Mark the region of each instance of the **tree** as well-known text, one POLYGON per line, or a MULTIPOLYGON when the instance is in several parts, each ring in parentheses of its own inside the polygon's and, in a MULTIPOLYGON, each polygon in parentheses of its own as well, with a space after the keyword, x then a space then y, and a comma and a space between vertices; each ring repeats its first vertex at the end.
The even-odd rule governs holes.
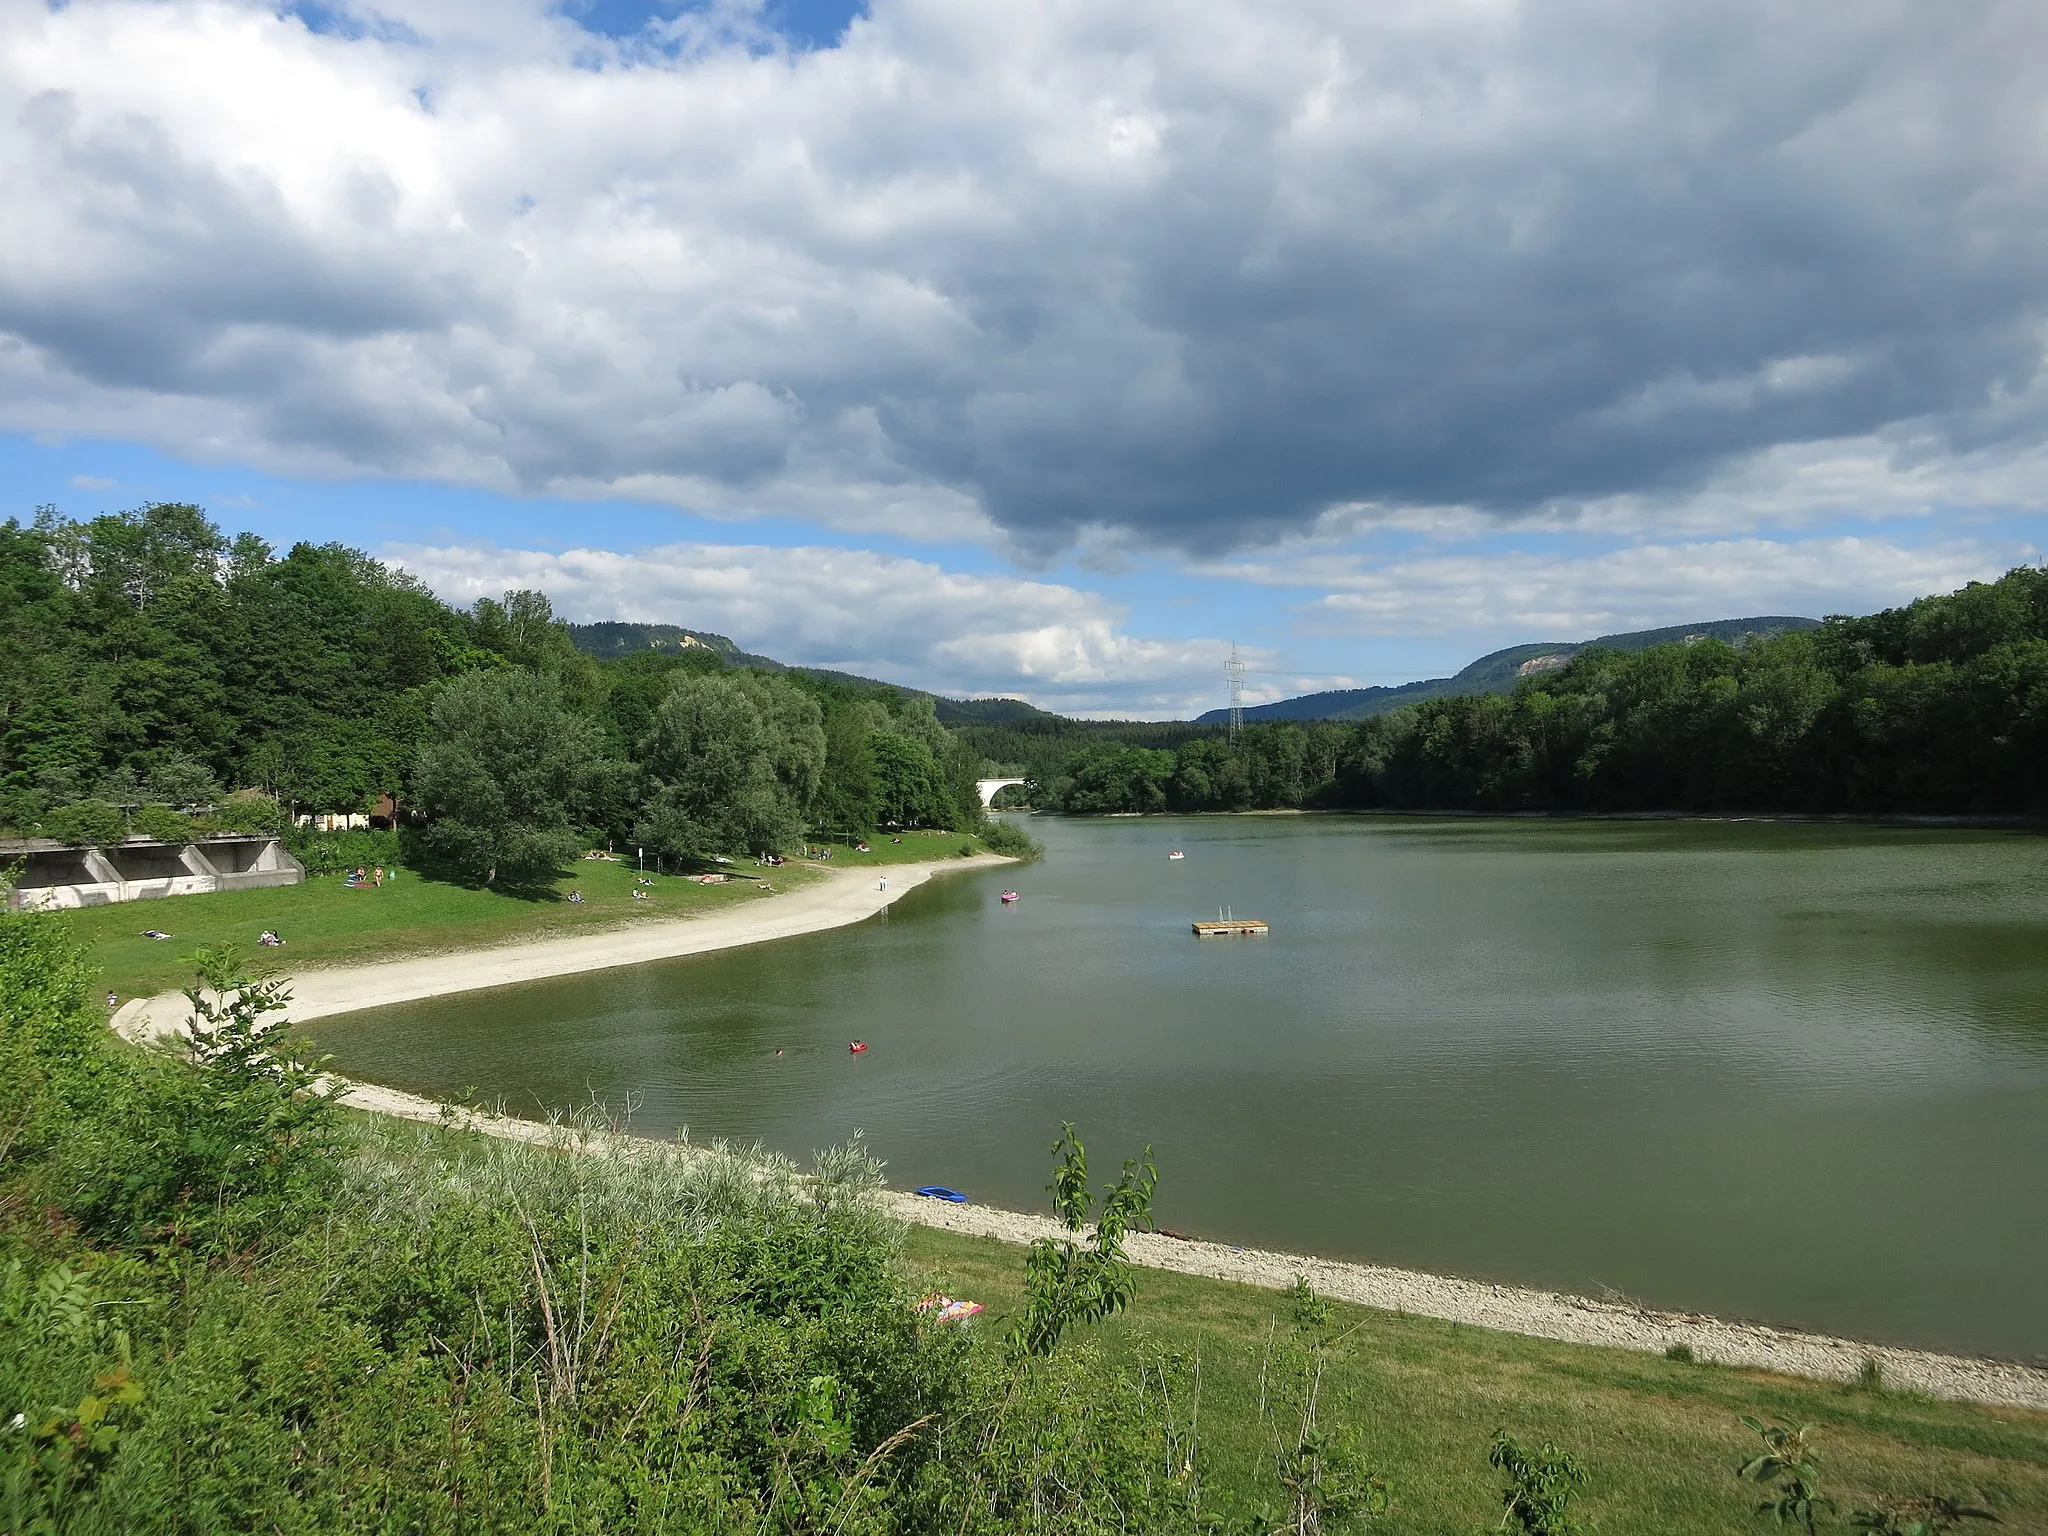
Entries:
POLYGON ((605 758, 598 728, 566 708, 555 680, 521 669, 463 675, 447 686, 433 705, 429 739, 414 768, 415 804, 431 821, 422 841, 429 857, 482 884, 523 884, 542 879, 578 850, 577 824, 588 787, 617 768, 605 758))
POLYGON ((817 703, 778 679, 749 674, 679 676, 658 710, 643 753, 652 788, 634 832, 637 839, 668 857, 689 858, 731 850, 778 851, 801 838, 824 761, 825 737, 817 703))
POLYGON ((891 728, 872 732, 869 743, 874 765, 874 807, 877 818, 884 823, 906 826, 949 824, 951 809, 940 767, 925 741, 891 728))
POLYGON ((876 823, 875 758, 870 746, 869 731, 861 709, 841 704, 830 709, 824 718, 825 756, 814 814, 817 826, 831 830, 858 833, 871 829, 876 823))

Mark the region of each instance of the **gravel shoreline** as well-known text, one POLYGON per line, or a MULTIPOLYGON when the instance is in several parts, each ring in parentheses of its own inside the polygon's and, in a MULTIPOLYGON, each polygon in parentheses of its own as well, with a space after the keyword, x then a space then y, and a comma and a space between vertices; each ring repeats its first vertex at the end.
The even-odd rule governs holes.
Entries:
MULTIPOLYGON (((1660 1353, 1684 1344, 1697 1361, 1829 1381, 1852 1382, 1871 1359, 1879 1362, 1886 1385, 1951 1400, 2048 1412, 2048 1370, 2016 1363, 1900 1348, 1688 1314, 1664 1312, 1559 1293, 1153 1234, 1134 1235, 1126 1245, 1133 1261, 1143 1267, 1277 1290, 1288 1289, 1301 1277, 1333 1300, 1567 1343, 1660 1353)), ((1022 1245, 1063 1231, 1048 1217, 886 1191, 880 1196, 890 1216, 910 1224, 1022 1245)), ((559 1126, 463 1111, 379 1085, 346 1081, 347 1103, 356 1108, 405 1119, 456 1125, 511 1139, 547 1144, 565 1135, 559 1126)), ((635 1138, 618 1138, 623 1150, 637 1143, 635 1138)))

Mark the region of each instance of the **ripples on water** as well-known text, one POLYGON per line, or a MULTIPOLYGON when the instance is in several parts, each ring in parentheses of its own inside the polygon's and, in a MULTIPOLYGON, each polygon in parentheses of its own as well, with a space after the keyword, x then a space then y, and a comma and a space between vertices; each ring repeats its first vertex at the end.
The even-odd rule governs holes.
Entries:
POLYGON ((382 1010, 319 1028, 345 1071, 430 1092, 502 1095, 513 1110, 635 1097, 642 1128, 760 1140, 798 1155, 862 1128, 903 1185, 943 1181, 1000 1204, 1038 1207, 1057 1124, 1072 1117, 1103 1160, 1155 1143, 1167 1224, 1238 1241, 1584 1290, 1607 1284, 1644 1300, 1911 1342, 2029 1357, 2048 1352, 2048 839, 2018 835, 1741 823, 1552 823, 1263 817, 1032 823, 1050 858, 1026 869, 954 876, 908 896, 885 922, 738 951, 382 1010), (1223 905, 1273 922, 1270 939, 1194 941, 1187 923, 1223 905))

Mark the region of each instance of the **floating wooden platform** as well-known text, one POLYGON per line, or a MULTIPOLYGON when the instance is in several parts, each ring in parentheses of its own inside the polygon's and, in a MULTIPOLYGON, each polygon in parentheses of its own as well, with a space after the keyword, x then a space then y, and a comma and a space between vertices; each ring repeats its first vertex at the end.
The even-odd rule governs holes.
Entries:
POLYGON ((1261 919, 1234 919, 1196 921, 1192 924, 1193 932, 1198 937, 1239 936, 1263 936, 1269 932, 1268 923, 1261 919))

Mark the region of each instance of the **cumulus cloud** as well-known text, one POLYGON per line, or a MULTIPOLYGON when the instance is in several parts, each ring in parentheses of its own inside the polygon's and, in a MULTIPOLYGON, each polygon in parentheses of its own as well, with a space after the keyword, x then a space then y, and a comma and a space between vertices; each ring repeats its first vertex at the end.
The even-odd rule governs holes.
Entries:
POLYGON ((379 552, 460 605, 522 586, 545 591, 563 616, 578 621, 687 622, 784 661, 854 671, 954 695, 999 694, 1026 697, 1076 713, 1164 712, 1213 692, 1230 646, 1214 639, 1155 639, 1128 634, 1120 613, 1097 595, 1067 586, 997 574, 962 573, 910 558, 835 548, 677 544, 626 554, 587 548, 555 552, 452 546, 392 545, 379 552))
POLYGON ((1877 443, 1876 497, 1941 498, 1952 466, 1997 466, 2043 439, 2042 339, 2048 263, 2035 62, 2048 50, 2048 10, 2030 0, 1685 4, 1683 0, 1349 4, 1332 0, 1148 0, 1106 9, 1033 0, 877 0, 837 48, 790 52, 734 4, 612 41, 525 0, 384 0, 324 34, 255 0, 77 0, 0 10, 0 426, 139 437, 179 452, 302 473, 412 476, 528 494, 636 496, 736 518, 781 512, 834 526, 1057 549, 1089 531, 1210 552, 1308 528, 1332 506, 1685 524, 1692 495, 1822 442, 1877 443))
POLYGON ((1236 565, 1231 573, 1262 585, 1326 589, 1296 610, 1304 630, 1329 634, 1381 635, 1466 634, 1564 640, 1693 620, 1771 614, 1863 613, 1991 577, 2041 554, 2035 546, 1958 540, 1918 548, 1858 536, 1788 541, 1746 539, 1639 545, 1588 556, 1522 551, 1428 555, 1373 564, 1354 558, 1236 565))

